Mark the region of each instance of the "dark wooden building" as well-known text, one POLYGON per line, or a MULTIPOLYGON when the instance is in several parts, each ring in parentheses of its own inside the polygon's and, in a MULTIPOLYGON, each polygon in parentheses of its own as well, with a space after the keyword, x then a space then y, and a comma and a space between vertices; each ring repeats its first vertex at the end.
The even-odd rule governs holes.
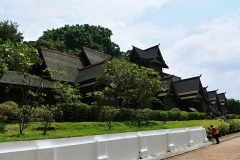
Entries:
POLYGON ((153 103, 153 109, 163 110, 167 110, 166 111, 173 109, 171 108, 177 108, 177 105, 176 105, 180 99, 180 98, 177 93, 173 80, 174 76, 171 76, 161 79, 162 80, 163 88, 163 92, 162 90, 158 96, 159 100, 160 98, 161 104, 157 103, 153 103))
POLYGON ((23 97, 27 95, 27 91, 31 89, 31 90, 36 91, 41 91, 47 95, 43 98, 46 100, 41 103, 44 104, 50 104, 54 103, 54 100, 52 94, 53 83, 51 81, 37 77, 27 78, 22 75, 20 75, 15 72, 9 72, 5 74, 4 74, 2 78, 0 80, 0 103, 2 103, 8 101, 13 101, 17 103, 17 104, 21 104, 26 100, 30 100, 31 96, 29 95, 27 99, 23 97))
POLYGON ((154 46, 144 50, 138 48, 134 46, 131 52, 131 54, 129 58, 129 61, 133 63, 140 65, 138 66, 143 66, 147 68, 151 68, 153 69, 160 74, 164 74, 163 72, 163 68, 168 68, 168 67, 163 58, 161 52, 159 48, 159 45, 155 45, 157 46, 154 46))
POLYGON ((227 114, 227 110, 228 106, 227 99, 225 95, 226 91, 225 93, 221 93, 217 94, 220 104, 220 107, 218 108, 219 112, 223 115, 226 115, 227 114))
POLYGON ((219 115, 219 108, 221 107, 219 99, 217 94, 217 90, 213 90, 215 91, 208 91, 207 93, 209 97, 209 99, 211 103, 211 107, 210 108, 213 114, 215 115, 219 115))
POLYGON ((181 99, 177 105, 177 106, 180 110, 191 111, 206 112, 210 104, 210 102, 206 96, 200 79, 200 76, 196 76, 198 77, 194 77, 186 79, 179 80, 174 82, 175 87, 180 98, 181 99))

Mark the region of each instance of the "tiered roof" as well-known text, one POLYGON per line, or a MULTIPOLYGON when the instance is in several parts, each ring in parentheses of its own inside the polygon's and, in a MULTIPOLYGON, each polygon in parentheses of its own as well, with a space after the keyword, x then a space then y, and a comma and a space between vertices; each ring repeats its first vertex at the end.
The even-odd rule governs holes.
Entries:
POLYGON ((157 46, 154 46, 144 50, 138 48, 134 46, 133 45, 132 53, 130 57, 130 60, 128 61, 135 62, 144 62, 155 63, 160 64, 158 65, 162 68, 169 68, 165 62, 160 51, 159 46, 160 45, 155 45, 157 46))

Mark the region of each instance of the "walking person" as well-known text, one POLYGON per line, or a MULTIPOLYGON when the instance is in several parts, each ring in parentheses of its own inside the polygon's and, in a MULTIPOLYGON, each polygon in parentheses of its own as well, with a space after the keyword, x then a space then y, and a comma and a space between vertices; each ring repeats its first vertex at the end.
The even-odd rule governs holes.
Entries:
POLYGON ((212 125, 211 126, 212 130, 212 134, 214 137, 216 141, 216 144, 219 144, 220 143, 219 138, 218 129, 212 125))

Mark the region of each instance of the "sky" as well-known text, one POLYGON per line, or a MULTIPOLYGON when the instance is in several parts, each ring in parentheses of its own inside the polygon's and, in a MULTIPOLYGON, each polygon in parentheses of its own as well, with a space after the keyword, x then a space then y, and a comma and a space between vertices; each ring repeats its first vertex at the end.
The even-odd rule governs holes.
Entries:
POLYGON ((183 79, 201 75, 201 80, 204 87, 208 86, 207 91, 217 90, 218 94, 226 92, 226 97, 240 100, 240 1, 238 0, 140 0, 55 0, 1 0, 0 7, 0 20, 11 20, 19 24, 19 31, 24 33, 25 41, 36 40, 48 29, 58 28, 62 27, 66 24, 70 25, 83 24, 98 25, 110 29, 113 33, 111 40, 120 46, 122 51, 126 51, 132 49, 132 45, 142 49, 146 49, 159 44, 162 55, 169 69, 164 69, 164 72, 178 76, 183 79))

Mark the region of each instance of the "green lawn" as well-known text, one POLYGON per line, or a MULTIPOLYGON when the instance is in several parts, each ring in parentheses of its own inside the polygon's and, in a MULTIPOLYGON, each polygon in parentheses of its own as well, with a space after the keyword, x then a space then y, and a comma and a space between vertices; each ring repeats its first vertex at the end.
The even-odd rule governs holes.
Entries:
MULTIPOLYGON (((0 123, 0 142, 18 141, 42 139, 57 138, 69 137, 86 136, 104 134, 120 133, 125 132, 130 132, 150 130, 166 129, 173 128, 178 128, 196 126, 202 126, 205 128, 209 127, 212 124, 218 126, 222 121, 216 120, 193 120, 189 121, 170 121, 165 124, 161 122, 157 121, 151 121, 149 126, 143 126, 139 128, 137 127, 131 127, 128 122, 113 122, 113 127, 109 131, 105 122, 56 122, 51 125, 56 129, 48 131, 46 135, 42 135, 42 131, 35 129, 41 126, 41 122, 35 122, 29 123, 28 127, 23 131, 24 135, 19 135, 18 124, 6 123, 0 123)), ((236 120, 240 122, 240 119, 236 120)), ((227 122, 222 122, 225 123, 227 122)))

